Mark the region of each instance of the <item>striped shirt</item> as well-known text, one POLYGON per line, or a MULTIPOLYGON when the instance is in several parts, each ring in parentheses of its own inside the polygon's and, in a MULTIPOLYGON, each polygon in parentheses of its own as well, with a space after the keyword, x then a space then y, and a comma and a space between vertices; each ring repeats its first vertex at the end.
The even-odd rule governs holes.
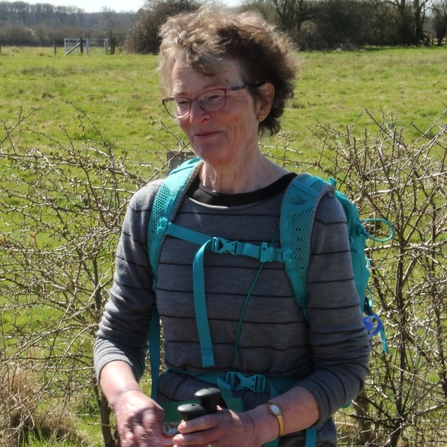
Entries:
MULTIPOLYGON (((297 305, 282 264, 277 262, 265 263, 260 271, 260 262, 253 258, 208 252, 204 256, 205 287, 207 311, 216 365, 210 368, 203 368, 193 300, 192 264, 199 245, 170 237, 166 238, 160 257, 156 294, 152 290, 152 276, 147 254, 147 227, 153 201, 161 182, 157 180, 136 193, 129 204, 117 252, 114 282, 99 330, 95 350, 95 365, 98 375, 105 364, 114 360, 123 360, 130 363, 139 379, 144 372, 147 341, 152 307, 156 304, 162 321, 165 338, 165 363, 168 368, 198 374, 209 372, 240 371, 249 374, 261 374, 275 378, 295 378, 317 399, 320 415, 318 426, 318 446, 336 446, 335 424, 330 416, 357 395, 362 390, 368 369, 369 345, 354 284, 345 214, 333 195, 325 195, 318 206, 312 232, 310 266, 308 276, 308 322, 297 305)), ((260 245, 264 241, 280 247, 278 230, 282 198, 291 176, 286 176, 263 190, 237 195, 217 194, 194 182, 183 200, 175 219, 176 224, 213 236, 260 245)), ((191 399, 195 391, 208 385, 197 379, 168 371, 160 376, 159 402, 191 399)), ((269 400, 267 394, 241 391, 233 394, 243 398, 246 410, 269 400)), ((303 446, 303 432, 282 437, 280 447, 303 446)))

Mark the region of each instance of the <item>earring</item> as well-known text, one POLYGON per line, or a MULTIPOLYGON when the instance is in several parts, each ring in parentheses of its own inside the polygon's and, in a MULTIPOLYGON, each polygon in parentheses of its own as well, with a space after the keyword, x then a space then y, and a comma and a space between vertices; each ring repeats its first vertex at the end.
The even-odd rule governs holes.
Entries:
POLYGON ((261 115, 256 119, 260 122, 261 122, 266 118, 262 115, 261 115))

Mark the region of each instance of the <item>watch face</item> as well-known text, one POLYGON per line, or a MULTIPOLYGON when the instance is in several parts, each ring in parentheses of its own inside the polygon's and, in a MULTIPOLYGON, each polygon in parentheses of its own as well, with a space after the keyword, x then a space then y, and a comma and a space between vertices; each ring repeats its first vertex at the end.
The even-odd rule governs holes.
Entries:
POLYGON ((275 404, 270 404, 270 409, 272 412, 273 413, 278 415, 281 414, 281 411, 279 407, 275 404))

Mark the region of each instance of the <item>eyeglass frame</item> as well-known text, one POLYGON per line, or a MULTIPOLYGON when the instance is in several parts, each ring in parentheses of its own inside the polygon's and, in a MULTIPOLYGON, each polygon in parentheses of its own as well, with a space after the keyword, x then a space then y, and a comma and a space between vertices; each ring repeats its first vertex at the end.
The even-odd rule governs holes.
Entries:
POLYGON ((186 117, 190 114, 193 102, 197 102, 202 110, 206 112, 211 113, 219 111, 223 109, 226 105, 227 93, 231 91, 235 91, 243 89, 258 88, 261 84, 244 84, 244 85, 232 87, 224 88, 214 88, 203 92, 194 98, 191 99, 187 97, 181 96, 173 96, 162 99, 162 103, 165 109, 170 116, 177 119, 181 119, 186 117), (212 111, 208 111, 202 106, 198 100, 200 96, 209 92, 218 90, 224 92, 224 102, 222 107, 216 110, 212 111), (185 99, 189 101, 189 110, 184 114, 180 116, 177 116, 170 113, 166 104, 167 102, 176 101, 176 99, 185 99))

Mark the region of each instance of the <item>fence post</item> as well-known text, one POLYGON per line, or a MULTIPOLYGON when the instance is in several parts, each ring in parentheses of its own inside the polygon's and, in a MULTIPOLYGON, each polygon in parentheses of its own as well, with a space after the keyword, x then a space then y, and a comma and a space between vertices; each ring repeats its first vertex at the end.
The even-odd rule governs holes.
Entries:
POLYGON ((109 40, 110 50, 110 54, 115 54, 115 39, 112 34, 112 29, 110 29, 109 32, 109 40))
POLYGON ((56 39, 54 37, 53 39, 53 43, 54 55, 56 55, 57 51, 56 43, 56 39))
POLYGON ((82 36, 80 39, 80 53, 83 54, 83 47, 82 36))

